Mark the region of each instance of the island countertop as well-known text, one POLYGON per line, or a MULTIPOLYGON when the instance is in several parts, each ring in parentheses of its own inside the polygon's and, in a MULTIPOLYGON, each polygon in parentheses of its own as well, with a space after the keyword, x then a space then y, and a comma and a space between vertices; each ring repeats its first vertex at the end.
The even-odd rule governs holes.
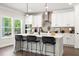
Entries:
POLYGON ((31 34, 15 34, 17 35, 21 35, 25 36, 30 35, 34 35, 38 37, 46 36, 50 37, 61 38, 63 37, 63 35, 59 33, 59 34, 52 35, 51 33, 40 33, 40 36, 38 33, 35 33, 31 34))

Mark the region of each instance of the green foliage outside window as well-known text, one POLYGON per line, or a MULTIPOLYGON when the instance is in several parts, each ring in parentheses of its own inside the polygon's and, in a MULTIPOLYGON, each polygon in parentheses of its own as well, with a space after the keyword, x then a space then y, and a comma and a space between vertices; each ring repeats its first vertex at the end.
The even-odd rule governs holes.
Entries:
POLYGON ((11 35, 11 33, 12 29, 11 31, 12 23, 11 18, 7 17, 4 17, 3 20, 3 34, 6 35, 11 35))
POLYGON ((15 23, 15 32, 16 34, 20 34, 21 32, 21 21, 17 19, 17 21, 16 19, 14 25, 15 23))

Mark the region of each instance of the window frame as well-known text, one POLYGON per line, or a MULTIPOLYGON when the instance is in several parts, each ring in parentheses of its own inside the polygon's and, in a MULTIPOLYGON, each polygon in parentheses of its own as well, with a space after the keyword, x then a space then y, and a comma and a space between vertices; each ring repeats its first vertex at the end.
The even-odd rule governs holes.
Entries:
POLYGON ((14 21, 14 34, 21 34, 21 26, 22 22, 21 19, 17 18, 15 18, 14 21), (16 33, 15 31, 16 27, 15 26, 15 21, 18 20, 20 21, 20 27, 17 27, 17 29, 20 29, 20 33, 16 33))
POLYGON ((11 36, 12 34, 12 17, 7 16, 3 16, 2 19, 2 37, 7 36, 11 36), (7 18, 8 20, 6 20, 7 21, 9 20, 10 17, 10 21, 8 23, 9 23, 11 23, 6 26, 5 25, 5 24, 6 23, 8 22, 6 22, 5 21, 5 18, 7 18), (6 30, 5 32, 5 28, 9 29, 11 30, 7 32, 6 30), (7 33, 7 34, 6 35, 6 33, 7 33))

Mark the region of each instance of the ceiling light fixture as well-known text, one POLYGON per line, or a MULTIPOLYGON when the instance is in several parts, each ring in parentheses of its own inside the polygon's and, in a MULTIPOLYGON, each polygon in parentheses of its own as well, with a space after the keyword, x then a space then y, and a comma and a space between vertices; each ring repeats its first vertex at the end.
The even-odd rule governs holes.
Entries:
POLYGON ((29 16, 28 11, 28 3, 26 4, 27 8, 26 16, 29 16))
POLYGON ((70 5, 72 5, 72 3, 67 3, 70 5))
POLYGON ((47 9, 48 9, 47 3, 45 3, 45 15, 49 14, 48 13, 47 9))

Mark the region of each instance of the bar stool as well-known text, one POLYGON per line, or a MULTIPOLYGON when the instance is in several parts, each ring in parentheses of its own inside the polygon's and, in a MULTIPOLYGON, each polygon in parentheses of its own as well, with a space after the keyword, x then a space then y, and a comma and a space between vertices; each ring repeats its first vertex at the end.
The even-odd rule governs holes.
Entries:
POLYGON ((23 45, 22 47, 23 36, 21 35, 15 35, 15 39, 16 41, 15 46, 15 50, 17 48, 16 44, 17 44, 19 40, 20 43, 20 51, 22 51, 22 56, 23 54, 23 45))
MULTIPOLYGON (((40 41, 39 39, 38 41, 36 36, 28 35, 27 38, 27 51, 28 49, 28 42, 31 42, 31 51, 32 51, 32 42, 36 43, 36 54, 34 55, 37 55, 37 44, 38 42, 40 46, 40 41)), ((32 52, 31 52, 31 53, 32 53, 32 52)))
POLYGON ((46 50, 46 44, 50 44, 53 45, 53 52, 52 52, 54 55, 55 57, 55 47, 56 41, 54 37, 50 37, 44 36, 42 38, 43 47, 42 45, 42 50, 43 52, 44 45, 45 43, 45 56, 47 51, 46 50))

